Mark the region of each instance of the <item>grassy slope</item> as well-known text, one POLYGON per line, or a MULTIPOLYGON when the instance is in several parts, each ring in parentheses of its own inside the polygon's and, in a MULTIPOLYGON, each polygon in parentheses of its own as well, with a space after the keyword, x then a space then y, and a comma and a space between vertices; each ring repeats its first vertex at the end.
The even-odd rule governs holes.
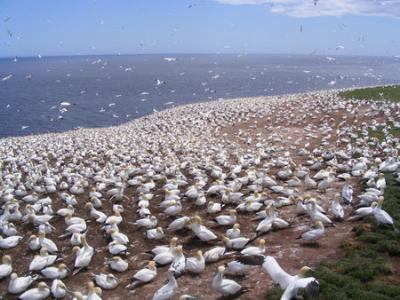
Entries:
POLYGON ((400 102, 400 85, 392 85, 394 86, 375 87, 371 88, 357 89, 348 91, 340 92, 338 95, 346 99, 358 99, 375 100, 379 101, 380 100, 386 100, 394 102, 400 102))
MULTIPOLYGON (((396 269, 400 269, 400 234, 395 232, 390 228, 382 228, 376 226, 374 218, 370 217, 362 224, 354 227, 355 241, 350 243, 346 242, 342 245, 346 254, 342 259, 322 262, 312 275, 319 280, 321 287, 321 300, 339 299, 386 300, 395 299, 400 300, 400 278, 393 277, 394 267, 393 263, 397 262, 396 269)), ((359 99, 400 101, 400 85, 390 87, 384 87, 361 89, 339 93, 341 97, 348 99, 359 99)), ((386 174, 387 185, 383 207, 395 220, 395 224, 400 224, 400 186, 391 174, 386 174)), ((269 290, 266 299, 271 300, 279 300, 283 292, 277 287, 269 290)), ((383 140, 385 134, 379 129, 370 132, 370 136, 383 140)), ((400 129, 393 129, 389 133, 398 136, 400 129)))

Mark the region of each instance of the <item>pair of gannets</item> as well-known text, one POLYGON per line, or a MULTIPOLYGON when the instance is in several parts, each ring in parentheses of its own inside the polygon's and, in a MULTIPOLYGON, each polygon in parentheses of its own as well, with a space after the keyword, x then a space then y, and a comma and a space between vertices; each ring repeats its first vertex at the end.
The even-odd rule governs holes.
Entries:
POLYGON ((75 269, 73 273, 74 275, 84 268, 88 267, 91 261, 94 254, 94 248, 90 246, 89 245, 86 240, 85 236, 81 235, 81 241, 82 247, 76 246, 72 249, 75 254, 75 258, 74 265, 75 269))

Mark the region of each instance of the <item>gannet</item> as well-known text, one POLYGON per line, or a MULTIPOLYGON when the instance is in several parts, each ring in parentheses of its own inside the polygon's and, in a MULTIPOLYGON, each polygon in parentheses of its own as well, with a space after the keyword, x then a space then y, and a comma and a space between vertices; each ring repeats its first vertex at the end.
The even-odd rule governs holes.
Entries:
POLYGON ((300 235, 298 238, 299 239, 308 243, 310 242, 313 243, 315 242, 323 236, 325 232, 324 226, 322 222, 320 221, 316 221, 315 225, 316 227, 316 229, 312 229, 300 235))
POLYGON ((53 280, 50 291, 51 291, 52 296, 56 299, 61 299, 65 297, 67 291, 67 287, 65 285, 61 280, 57 279, 56 279, 54 280, 53 280))
POLYGON ((190 219, 189 217, 185 216, 178 218, 173 221, 169 224, 167 229, 170 231, 178 231, 183 229, 186 228, 187 225, 190 219))
POLYGON ((10 277, 10 278, 8 286, 8 292, 12 294, 19 294, 26 290, 33 282, 39 278, 39 276, 37 275, 30 276, 18 277, 17 273, 12 273, 10 277))
POLYGON ((235 223, 231 229, 227 229, 226 232, 226 236, 231 239, 240 237, 241 232, 240 229, 240 225, 239 223, 235 223))
POLYGON ((12 272, 12 260, 11 256, 7 255, 4 255, 2 258, 2 264, 0 264, 0 280, 4 278, 9 276, 12 272))
POLYGON ((213 279, 212 284, 212 288, 224 296, 227 296, 234 295, 240 292, 242 289, 241 285, 234 281, 229 279, 225 279, 224 276, 225 267, 224 266, 220 266, 218 267, 218 271, 217 273, 213 279))
POLYGON ((156 227, 158 228, 148 229, 146 232, 146 236, 148 239, 155 240, 159 240, 163 238, 164 238, 165 235, 163 230, 162 227, 156 227))
POLYGON ((177 245, 178 238, 176 237, 172 237, 170 241, 170 245, 159 245, 153 248, 151 251, 154 255, 157 255, 161 253, 162 252, 171 252, 177 245))
POLYGON ((218 224, 222 226, 226 226, 234 224, 237 220, 237 211, 232 209, 227 212, 230 214, 226 215, 220 215, 215 218, 215 219, 218 224))
POLYGON ((376 202, 372 202, 370 207, 363 207, 359 208, 353 212, 353 215, 347 220, 350 221, 355 221, 361 219, 374 213, 374 209, 377 207, 378 203, 376 202))
POLYGON ((122 259, 122 258, 118 256, 114 256, 107 261, 109 262, 107 262, 111 270, 119 272, 123 272, 127 270, 129 265, 128 266, 128 262, 122 259))
POLYGON ((119 283, 119 281, 117 277, 110 273, 108 274, 101 273, 99 274, 92 274, 92 275, 94 278, 94 280, 98 286, 99 286, 103 289, 109 290, 113 289, 117 287, 119 283))
POLYGON ((339 199, 340 195, 339 194, 335 194, 335 196, 333 200, 332 199, 331 207, 331 211, 335 219, 342 220, 344 219, 344 210, 342 206, 340 204, 339 199))
POLYGON ((373 214, 379 226, 380 225, 387 225, 393 227, 394 231, 398 231, 396 227, 395 226, 393 218, 384 210, 383 211, 382 206, 384 199, 381 195, 379 198, 377 206, 373 209, 373 214))
POLYGON ((319 284, 317 280, 313 277, 304 277, 311 269, 309 267, 305 266, 301 268, 299 274, 294 276, 287 273, 282 269, 275 259, 271 256, 242 256, 237 259, 245 264, 252 265, 262 265, 265 271, 272 279, 275 283, 279 285, 284 292, 281 298, 283 300, 289 300, 296 296, 299 289, 306 289, 307 294, 313 297, 319 296, 319 284))
POLYGON ((233 249, 236 250, 241 250, 249 243, 250 239, 245 237, 240 237, 232 239, 230 239, 225 236, 223 236, 222 239, 227 248, 233 249))
POLYGON ((174 271, 174 275, 177 276, 178 276, 184 272, 186 264, 186 259, 183 253, 183 249, 181 245, 179 245, 173 249, 173 252, 174 258, 171 264, 171 267, 174 271))
POLYGON ((65 264, 60 264, 59 266, 55 267, 53 266, 47 267, 41 270, 41 273, 45 278, 50 279, 62 279, 66 277, 67 277, 69 270, 65 264))
POLYGON ((22 239, 24 237, 20 236, 12 236, 4 238, 1 235, 0 237, 0 249, 8 249, 16 247, 22 239))
POLYGON ((341 193, 343 198, 345 202, 345 204, 351 204, 353 199, 353 189, 351 185, 347 183, 345 183, 342 188, 342 192, 341 193))
POLYGON ((174 270, 170 268, 167 274, 168 280, 167 284, 166 284, 157 290, 153 296, 152 300, 168 300, 172 298, 175 294, 178 287, 178 285, 176 280, 173 274, 174 270))
POLYGON ((46 283, 44 282, 39 282, 37 288, 33 288, 24 292, 23 294, 19 295, 19 299, 24 300, 42 300, 47 299, 50 295, 50 290, 46 283))
POLYGON ((198 274, 203 272, 205 268, 205 259, 203 255, 201 250, 199 250, 195 253, 197 254, 193 257, 187 258, 186 263, 186 270, 191 273, 198 274))
POLYGON ((195 216, 189 221, 189 225, 191 229, 198 238, 203 241, 208 242, 217 239, 217 237, 213 232, 203 225, 201 224, 202 220, 199 216, 195 216))
POLYGON ((154 279, 157 275, 157 270, 155 261, 149 261, 148 265, 144 268, 143 268, 138 271, 132 276, 132 283, 126 286, 128 288, 133 288, 140 284, 145 284, 150 282, 154 280, 154 279))
POLYGON ((75 252, 75 260, 74 264, 75 270, 74 269, 73 275, 77 274, 81 269, 88 267, 94 254, 94 248, 88 245, 85 236, 81 236, 81 244, 84 245, 80 248, 76 245, 73 249, 74 254, 75 252))
POLYGON ((249 246, 243 249, 240 253, 243 255, 264 255, 265 253, 265 241, 264 239, 260 239, 257 241, 257 245, 259 246, 249 246))

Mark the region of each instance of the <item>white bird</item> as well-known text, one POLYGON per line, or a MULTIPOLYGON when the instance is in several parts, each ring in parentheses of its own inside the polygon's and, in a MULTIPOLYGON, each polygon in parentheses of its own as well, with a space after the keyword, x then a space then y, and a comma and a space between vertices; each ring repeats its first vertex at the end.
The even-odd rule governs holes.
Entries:
POLYGON ((195 253, 197 254, 193 257, 187 258, 186 263, 186 270, 191 273, 198 274, 202 273, 204 271, 205 267, 205 259, 201 250, 199 250, 195 253))
POLYGON ((118 256, 115 256, 110 259, 107 262, 111 270, 119 272, 123 272, 127 270, 129 265, 127 261, 123 260, 122 258, 118 256))
POLYGON ((0 249, 8 249, 16 247, 22 239, 24 237, 20 236, 11 236, 4 238, 0 235, 0 249))
POLYGON ((60 280, 58 279, 54 279, 56 280, 53 280, 50 290, 52 295, 55 299, 61 299, 65 297, 66 296, 67 288, 64 283, 60 280))
POLYGON ((155 261, 150 261, 146 267, 141 269, 135 273, 132 277, 132 283, 127 286, 127 288, 133 288, 140 284, 145 284, 150 282, 154 280, 154 279, 157 275, 157 270, 155 261))
POLYGON ((353 190, 352 186, 347 183, 342 187, 342 193, 341 191, 342 196, 345 201, 346 204, 351 204, 353 199, 353 190))
POLYGON ((378 204, 377 202, 375 202, 371 203, 371 206, 367 207, 363 207, 359 208, 353 212, 353 215, 347 220, 351 221, 355 221, 361 219, 374 213, 374 209, 376 208, 378 204))
POLYGON ((65 264, 61 264, 57 267, 51 266, 41 270, 41 273, 45 278, 50 279, 62 279, 66 277, 67 277, 69 270, 65 264))
POLYGON ((225 279, 224 276, 225 267, 224 266, 220 266, 218 267, 218 271, 217 273, 213 279, 212 284, 212 288, 224 296, 230 296, 238 294, 242 289, 241 285, 240 285, 236 282, 230 279, 225 279))
POLYGON ((373 213, 378 225, 388 225, 392 227, 396 231, 398 231, 396 227, 395 226, 393 218, 384 210, 382 209, 382 205, 384 200, 385 199, 381 196, 378 201, 378 205, 373 209, 373 213))
POLYGON ((177 276, 183 273, 185 269, 186 263, 186 259, 183 253, 183 249, 181 245, 179 245, 173 249, 174 258, 171 264, 171 267, 174 271, 174 275, 177 276))
POLYGON ((227 229, 226 232, 226 236, 231 239, 240 237, 241 232, 240 229, 240 225, 239 223, 235 223, 231 229, 227 229))
POLYGON ((12 294, 19 294, 26 290, 35 280, 39 278, 40 277, 36 275, 32 276, 18 277, 17 273, 12 273, 10 277, 10 280, 8 286, 8 292, 12 294))
POLYGON ((112 274, 111 273, 109 274, 99 273, 101 274, 92 274, 92 275, 94 278, 94 280, 98 286, 99 286, 103 289, 110 290, 115 288, 118 286, 119 282, 118 278, 112 274))
POLYGON ((18 296, 20 297, 17 299, 26 300, 42 300, 47 299, 50 295, 50 290, 46 283, 42 282, 39 282, 37 287, 26 291, 22 294, 18 296))
POLYGON ((220 215, 215 218, 215 219, 219 225, 224 226, 233 225, 237 220, 237 214, 236 210, 232 209, 228 211, 230 213, 227 215, 220 215))
POLYGON ((323 223, 320 221, 316 221, 315 226, 316 224, 316 228, 303 233, 296 239, 300 239, 305 242, 310 243, 314 243, 324 235, 325 231, 323 223))
POLYGON ((152 300, 167 300, 172 299, 172 298, 175 294, 178 287, 177 281, 176 280, 173 274, 174 270, 173 269, 169 269, 167 275, 168 279, 168 283, 163 286, 157 290, 153 296, 152 300))
POLYGON ((9 276, 12 272, 12 260, 11 256, 7 255, 4 255, 2 258, 2 264, 0 264, 0 280, 4 278, 9 276))
POLYGON ((340 195, 338 194, 337 193, 332 201, 331 206, 331 211, 335 219, 342 220, 344 219, 344 210, 340 203, 339 198, 340 195))

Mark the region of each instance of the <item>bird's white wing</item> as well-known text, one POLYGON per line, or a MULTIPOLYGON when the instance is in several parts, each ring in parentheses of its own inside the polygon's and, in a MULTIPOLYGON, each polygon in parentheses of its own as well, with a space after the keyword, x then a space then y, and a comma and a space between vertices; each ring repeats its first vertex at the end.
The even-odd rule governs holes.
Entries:
POLYGON ((270 276, 275 283, 279 284, 282 289, 286 289, 286 288, 290 283, 293 278, 294 277, 290 275, 283 270, 277 262, 272 256, 267 256, 264 261, 263 266, 263 267, 270 276))
POLYGON ((291 282, 285 290, 281 298, 281 300, 289 300, 296 296, 297 293, 299 289, 305 289, 308 296, 312 299, 318 299, 319 295, 319 284, 317 280, 313 277, 309 277, 307 278, 303 278, 297 279, 291 282))

